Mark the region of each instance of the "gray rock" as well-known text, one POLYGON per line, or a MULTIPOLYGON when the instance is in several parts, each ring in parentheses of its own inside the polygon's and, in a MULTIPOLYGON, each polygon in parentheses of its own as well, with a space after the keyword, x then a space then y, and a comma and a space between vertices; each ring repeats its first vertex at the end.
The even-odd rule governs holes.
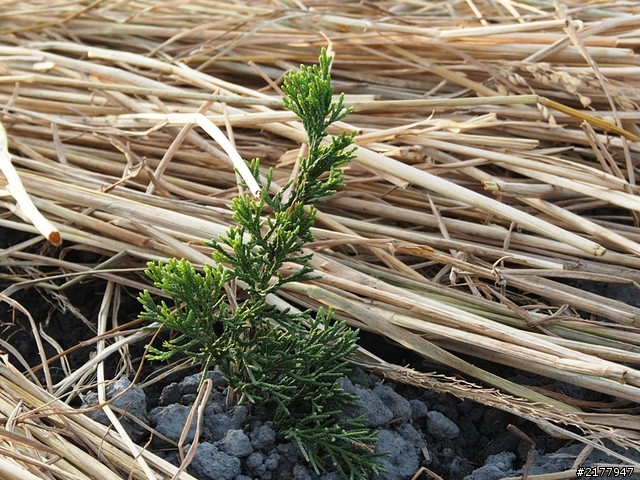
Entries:
POLYGON ((419 467, 420 462, 417 449, 400 434, 390 430, 381 430, 378 435, 375 452, 384 455, 380 457, 380 462, 387 471, 383 474, 374 476, 375 480, 405 480, 410 478, 415 474, 419 467))
MULTIPOLYGON (((189 407, 179 404, 174 404, 166 406, 156 407, 149 414, 151 423, 158 432, 175 442, 179 441, 182 432, 185 427, 190 410, 189 407)), ((186 437, 186 443, 190 443, 194 440, 196 428, 195 422, 193 422, 186 437)))
MULTIPOLYGON (((107 386, 105 394, 110 405, 122 411, 126 412, 126 416, 114 411, 127 433, 135 443, 140 443, 148 433, 143 427, 133 420, 127 417, 130 415, 145 424, 149 424, 149 420, 147 414, 146 396, 143 390, 137 385, 132 385, 130 380, 126 377, 122 377, 107 386)), ((102 409, 97 409, 86 414, 94 420, 108 426, 112 424, 102 409)), ((83 408, 95 407, 98 403, 98 397, 96 392, 91 392, 83 397, 83 408)))
POLYGON ((272 471, 276 469, 277 469, 280 458, 280 455, 276 453, 273 453, 269 455, 269 457, 265 460, 264 464, 266 469, 272 471))
POLYGON ((193 394, 197 393, 200 382, 202 376, 201 372, 196 374, 190 375, 183 378, 179 383, 179 387, 182 395, 189 394, 193 394))
POLYGON ((470 463, 466 458, 456 457, 450 462, 449 468, 449 479, 462 479, 473 471, 473 468, 470 463))
POLYGON ((356 409, 356 415, 361 414, 365 416, 367 420, 367 426, 370 428, 377 428, 391 421, 394 417, 393 413, 373 391, 359 385, 355 385, 355 391, 359 398, 361 409, 356 409))
POLYGON ((233 480, 241 473, 241 463, 239 459, 220 451, 212 444, 207 442, 199 444, 193 459, 188 469, 192 475, 201 480, 233 480))
POLYGON ((142 420, 146 420, 146 396, 143 390, 137 385, 132 385, 130 380, 126 377, 122 377, 109 385, 106 390, 107 397, 113 400, 112 405, 122 409, 126 409, 133 416, 142 420))
POLYGON ((411 417, 411 408, 409 402, 398 394, 390 387, 381 383, 378 381, 373 389, 357 384, 353 384, 349 378, 340 378, 337 382, 340 387, 346 392, 358 396, 361 408, 350 406, 345 406, 344 411, 347 415, 352 416, 364 415, 367 420, 367 426, 371 428, 379 427, 389 422, 395 418, 406 420, 411 417))
POLYGON ((427 428, 430 434, 437 437, 443 437, 452 440, 458 437, 460 433, 460 429, 454 422, 438 411, 429 411, 427 414, 427 428))
POLYGON ((296 465, 293 469, 293 479, 296 480, 312 480, 312 478, 306 467, 302 465, 296 465))
POLYGON ((215 441, 219 441, 224 437, 228 430, 242 430, 248 414, 246 407, 242 406, 235 406, 224 413, 212 413, 216 411, 209 407, 208 406, 205 413, 204 424, 205 428, 210 434, 211 438, 215 441))
POLYGON ((249 455, 245 461, 245 467, 251 471, 256 469, 263 464, 264 460, 264 455, 259 452, 254 452, 249 455))
POLYGON ((251 443, 252 447, 257 450, 265 449, 269 447, 275 443, 276 438, 276 434, 269 424, 264 424, 255 429, 250 433, 251 443))
POLYGON ((610 298, 623 302, 635 307, 640 307, 640 292, 634 285, 614 284, 610 284, 606 286, 605 295, 610 298))
MULTIPOLYGON (((543 455, 536 454, 529 473, 531 475, 540 475, 558 472, 570 469, 573 465, 577 456, 581 454, 584 449, 584 444, 574 444, 562 448, 555 452, 547 453, 543 455)), ((602 464, 624 465, 628 465, 627 461, 621 464, 621 460, 609 455, 604 452, 595 449, 581 462, 580 467, 590 467, 598 463, 602 464)), ((623 455, 634 462, 640 462, 640 453, 632 449, 627 449, 609 444, 607 446, 618 453, 623 455)), ((511 476, 522 475, 522 469, 520 469, 511 476)), ((605 479, 605 476, 593 477, 605 479)), ((635 479, 637 475, 631 477, 635 479)))
POLYGON ((464 480, 498 480, 504 478, 506 475, 504 471, 494 465, 487 465, 474 470, 471 474, 464 477, 464 480))
POLYGON ((249 438, 246 435, 242 430, 229 430, 220 442, 219 441, 218 449, 234 457, 243 458, 249 456, 253 451, 249 438))
MULTIPOLYGON (((190 395, 197 394, 202 378, 202 373, 200 372, 183 378, 179 385, 182 395, 190 395)), ((216 365, 213 369, 208 371, 205 378, 211 380, 214 387, 221 388, 227 386, 227 382, 222 373, 216 365)))
POLYGON ((489 456, 485 461, 485 465, 473 471, 471 474, 464 477, 464 480, 497 480, 514 474, 513 469, 513 463, 517 456, 512 452, 501 452, 501 453, 489 456))
POLYGON ((294 466, 298 464, 305 464, 300 448, 296 443, 289 441, 291 442, 277 444, 274 451, 270 452, 269 457, 265 463, 271 471, 271 465, 276 465, 275 463, 271 463, 271 459, 277 459, 277 470, 273 469, 276 478, 277 476, 283 477, 283 472, 291 472, 294 466), (272 456, 277 452, 276 457, 272 456))
POLYGON ((264 477, 270 477, 272 473, 268 472, 267 473, 266 465, 262 464, 255 467, 254 472, 255 475, 260 476, 261 480, 264 477))
POLYGON ((426 445, 424 440, 419 432, 409 423, 406 423, 399 426, 396 431, 406 440, 408 444, 413 445, 414 448, 419 449, 426 445))
POLYGON ((320 478, 322 478, 322 480, 343 480, 343 476, 342 478, 338 473, 334 472, 333 472, 326 474, 320 478))
POLYGON ((345 377, 344 377, 337 379, 337 383, 339 387, 347 393, 354 394, 356 393, 355 388, 351 380, 345 377))
POLYGON ((411 419, 415 421, 423 418, 427 416, 428 409, 425 403, 419 400, 409 400, 409 402, 411 409, 411 419))
POLYGON ((353 383, 358 384, 365 386, 371 386, 376 383, 380 382, 380 378, 376 376, 372 384, 372 377, 367 373, 359 367, 357 367, 350 373, 349 378, 353 383))
POLYGON ((394 419, 399 419, 403 421, 407 421, 411 417, 412 411, 409 401, 394 391, 390 386, 380 383, 374 387, 373 391, 391 411, 394 419))
POLYGON ((164 387, 161 393, 159 400, 159 406, 166 406, 175 403, 179 403, 181 398, 181 392, 180 388, 178 384, 174 382, 164 387))
POLYGON ((516 454, 512 452, 500 452, 502 453, 488 456, 485 462, 485 465, 493 465, 499 468, 507 473, 513 469, 513 464, 516 458, 516 454))
POLYGON ((225 388, 228 384, 223 374, 220 370, 217 365, 208 373, 207 377, 211 379, 214 387, 219 388, 225 388))

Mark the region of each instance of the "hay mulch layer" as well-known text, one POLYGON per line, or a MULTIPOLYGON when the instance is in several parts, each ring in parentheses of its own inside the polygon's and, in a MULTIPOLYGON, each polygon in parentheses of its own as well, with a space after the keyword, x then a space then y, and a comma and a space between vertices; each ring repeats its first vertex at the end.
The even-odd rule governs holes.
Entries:
MULTIPOLYGON (((112 431, 105 432, 67 405, 83 390, 97 386, 104 396, 106 359, 121 359, 115 377, 136 372, 129 348, 150 341, 138 322, 124 323, 117 315, 122 297, 150 287, 143 273, 146 261, 179 257, 204 265, 212 252, 200 243, 224 232, 231 223, 230 201, 240 192, 232 160, 260 157, 262 169, 275 168, 275 189, 293 175, 305 133, 294 115, 282 108, 280 84, 284 74, 301 63, 314 63, 322 46, 335 52, 332 73, 337 92, 343 92, 354 112, 330 132, 356 131, 357 157, 346 166, 346 186, 319 209, 311 250, 320 279, 286 287, 275 302, 298 308, 330 307, 351 325, 394 342, 432 366, 433 373, 388 362, 363 348, 354 363, 397 381, 479 402, 527 418, 549 431, 601 448, 603 439, 639 451, 640 423, 635 415, 640 397, 640 230, 640 200, 637 183, 640 148, 640 7, 633 2, 518 2, 490 0, 344 2, 295 0, 203 1, 101 0, 76 2, 4 0, 0 7, 0 187, 0 226, 17 239, 1 252, 2 299, 14 314, 0 320, 0 349, 7 353, 0 369, 0 476, 20 478, 91 478, 104 454, 125 478, 190 477, 112 431), (87 323, 95 356, 84 365, 68 365, 75 346, 56 343, 16 293, 36 290, 58 308, 78 312, 68 294, 79 282, 99 284, 104 301, 96 318, 87 323), (475 365, 502 365, 609 396, 607 401, 591 404, 566 392, 521 385, 475 365), (22 318, 42 359, 40 366, 28 365, 7 333, 22 318), (51 375, 53 367, 66 372, 61 380, 51 375)), ((106 469, 99 478, 121 478, 106 469)))

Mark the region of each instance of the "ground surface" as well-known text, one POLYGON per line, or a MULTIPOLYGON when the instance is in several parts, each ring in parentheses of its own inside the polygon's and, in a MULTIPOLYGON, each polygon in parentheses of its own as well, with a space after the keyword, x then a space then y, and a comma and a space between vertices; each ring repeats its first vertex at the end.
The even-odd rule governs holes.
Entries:
MULTIPOLYGON (((356 369, 351 379, 343 379, 342 387, 359 395, 370 426, 379 430, 377 451, 390 454, 381 459, 388 471, 380 477, 391 480, 410 479, 423 467, 445 479, 489 480, 518 475, 525 463, 531 447, 508 426, 514 425, 534 442, 536 453, 530 473, 559 472, 570 468, 583 447, 570 441, 551 438, 531 423, 504 412, 450 396, 389 383, 377 376, 356 369)), ((208 375, 213 379, 214 389, 209 399, 196 454, 188 470, 198 479, 304 479, 317 478, 294 445, 279 438, 266 421, 245 405, 228 405, 224 378, 215 370, 208 375)), ((126 390, 114 403, 166 437, 164 441, 156 435, 150 444, 151 449, 175 463, 180 461, 176 446, 195 398, 200 377, 196 368, 190 368, 171 375, 143 389, 131 383, 129 378, 121 377, 108 391, 113 395, 126 390)), ((66 302, 40 289, 24 290, 14 295, 42 325, 45 332, 56 340, 64 350, 95 336, 90 327, 95 324, 105 282, 91 281, 65 290, 66 302)), ((29 364, 38 365, 39 358, 27 320, 3 305, 1 318, 12 318, 13 322, 4 322, 1 336, 16 348, 29 364)), ((418 359, 406 358, 403 350, 373 336, 364 335, 362 341, 370 350, 394 362, 412 362, 418 359)), ((140 308, 133 292, 125 292, 118 315, 120 324, 135 319, 140 308)), ((75 350, 68 357, 72 367, 88 361, 94 347, 90 345, 75 350)), ((149 440, 149 431, 128 421, 130 434, 137 443, 144 444, 149 440)), ((158 366, 146 363, 139 378, 141 382, 151 377, 158 366)), ((138 364, 143 352, 143 345, 134 345, 130 351, 133 364, 138 364)), ((524 384, 544 384, 546 379, 520 376, 517 381, 524 384)), ((66 375, 59 363, 54 363, 51 370, 56 382, 66 375)), ((95 404, 95 394, 86 391, 83 395, 84 406, 95 404)), ((588 465, 601 458, 593 454, 582 465, 588 465)), ((184 448, 185 454, 193 440, 193 428, 184 448)), ((52 347, 46 347, 49 358, 56 354, 52 347)), ((93 418, 107 421, 98 410, 93 418)), ((418 478, 431 478, 424 469, 418 478)), ((112 364, 111 375, 117 371, 117 364, 112 364)), ((514 370, 511 374, 515 377, 520 374, 514 370)), ((413 364, 416 369, 426 365, 413 364)), ((79 397, 74 404, 81 406, 79 397)), ((560 392, 564 385, 556 385, 560 392)), ((336 476, 324 475, 328 480, 336 476)), ((596 400, 585 394, 585 399, 596 400)))

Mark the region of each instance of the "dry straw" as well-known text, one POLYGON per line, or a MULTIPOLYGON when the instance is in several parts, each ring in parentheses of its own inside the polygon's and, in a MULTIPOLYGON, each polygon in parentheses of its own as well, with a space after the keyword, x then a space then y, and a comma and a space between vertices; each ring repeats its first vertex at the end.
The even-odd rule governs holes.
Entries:
POLYGON ((0 436, 0 478, 90 478, 105 460, 113 469, 99 478, 189 477, 146 452, 137 457, 136 448, 114 432, 107 433, 64 404, 90 386, 97 370, 100 397, 107 382, 101 362, 114 355, 126 359, 118 375, 133 375, 128 346, 149 340, 138 324, 117 317, 119 287, 148 288, 142 272, 145 260, 181 257, 200 265, 212 260, 200 241, 223 233, 231 223, 230 201, 239 191, 235 166, 253 194, 256 190, 239 160, 260 157, 262 168, 275 167, 275 190, 295 172, 296 157, 306 139, 300 122, 282 107, 279 84, 285 71, 315 59, 328 42, 337 56, 331 70, 337 87, 355 111, 331 132, 356 131, 357 156, 346 168, 346 187, 322 206, 310 246, 320 278, 305 285, 292 284, 271 302, 282 307, 316 308, 327 305, 353 325, 381 335, 425 358, 410 369, 384 361, 363 349, 355 362, 396 380, 477 401, 530 419, 551 433, 576 437, 566 426, 580 427, 584 443, 604 449, 588 435, 637 449, 640 425, 628 415, 640 400, 640 308, 623 302, 626 295, 640 296, 640 206, 635 159, 640 152, 638 98, 640 9, 632 2, 586 2, 399 1, 383 3, 282 1, 219 2, 187 0, 171 2, 98 0, 87 4, 9 0, 2 3, 0 54, 0 186, 8 193, 0 201, 0 225, 7 231, 30 231, 35 237, 1 251, 4 297, 15 311, 27 310, 10 297, 36 285, 73 310, 64 293, 81 281, 107 280, 102 311, 93 342, 96 358, 55 384, 47 372, 77 348, 33 322, 32 333, 42 355, 42 365, 29 367, 9 338, 0 338, 0 347, 24 368, 25 378, 7 364, 1 365, 0 414, 7 426, 0 436), (589 408, 571 395, 513 383, 505 366, 613 396, 611 403, 589 408), (101 254, 100 265, 67 262, 64 250, 32 250, 44 238, 55 244, 101 254), (84 443, 102 447, 107 459, 98 461, 55 430, 71 426, 84 443), (445 365, 456 377, 422 372, 445 365), (53 343, 59 354, 47 360, 42 344, 53 343), (34 369, 45 372, 46 385, 38 386, 34 369))

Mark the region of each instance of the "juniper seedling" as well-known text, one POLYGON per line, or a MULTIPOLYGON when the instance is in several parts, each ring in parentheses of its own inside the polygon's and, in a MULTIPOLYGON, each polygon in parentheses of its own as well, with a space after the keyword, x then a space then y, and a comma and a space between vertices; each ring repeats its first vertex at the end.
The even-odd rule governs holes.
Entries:
MULTIPOLYGON (((214 364, 218 365, 241 402, 250 402, 255 410, 263 409, 282 438, 294 441, 315 471, 336 469, 348 479, 367 479, 370 472, 381 469, 372 448, 378 434, 365 427, 363 417, 347 418, 341 414, 343 405, 357 405, 357 397, 342 390, 336 381, 351 370, 344 359, 357 350, 357 332, 332 319, 332 311, 302 312, 282 311, 267 302, 267 296, 281 288, 285 283, 312 279, 311 255, 299 253, 303 245, 312 239, 311 229, 316 212, 315 206, 343 184, 342 166, 353 156, 353 136, 344 133, 324 143, 328 126, 349 114, 342 97, 334 104, 330 72, 331 58, 323 48, 317 65, 305 66, 285 77, 282 89, 287 94, 283 104, 301 119, 308 136, 308 156, 300 159, 300 174, 273 196, 268 196, 273 172, 266 174, 259 199, 245 194, 235 197, 231 206, 236 224, 222 237, 204 243, 213 248, 216 265, 204 265, 200 272, 186 260, 173 259, 166 263, 149 263, 147 274, 157 286, 172 298, 172 306, 163 301, 157 305, 147 290, 140 295, 144 319, 174 331, 173 337, 159 348, 149 347, 149 359, 166 360, 177 354, 186 355, 207 369, 214 364), (231 307, 224 288, 232 279, 243 285, 244 295, 231 307), (288 277, 278 272, 286 262, 296 263, 301 267, 288 277)), ((255 160, 250 163, 251 173, 259 179, 259 162, 255 160)))

